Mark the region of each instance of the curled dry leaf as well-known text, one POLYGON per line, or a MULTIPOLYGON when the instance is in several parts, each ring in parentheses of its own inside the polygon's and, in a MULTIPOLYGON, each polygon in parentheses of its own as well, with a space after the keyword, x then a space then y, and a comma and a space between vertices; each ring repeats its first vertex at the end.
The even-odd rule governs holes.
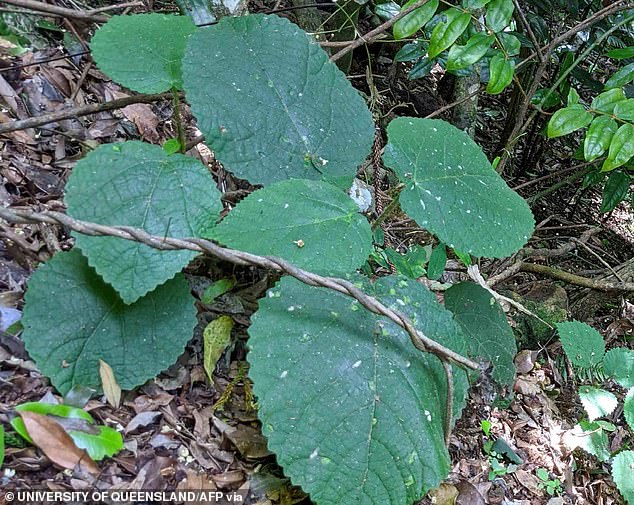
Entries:
POLYGON ((19 413, 31 438, 36 446, 40 448, 47 457, 54 463, 66 469, 74 469, 78 468, 87 473, 97 474, 101 471, 94 461, 90 459, 86 452, 76 446, 72 439, 59 424, 46 416, 30 412, 24 411, 19 413))

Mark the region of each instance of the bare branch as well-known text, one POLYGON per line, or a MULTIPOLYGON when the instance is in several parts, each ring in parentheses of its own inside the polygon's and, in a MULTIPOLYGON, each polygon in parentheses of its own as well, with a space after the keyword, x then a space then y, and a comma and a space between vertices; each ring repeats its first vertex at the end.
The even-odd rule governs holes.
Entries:
POLYGON ((414 346, 421 351, 434 353, 443 361, 450 361, 459 366, 475 370, 480 367, 477 363, 445 347, 424 335, 421 331, 417 330, 409 317, 386 306, 378 300, 368 295, 349 281, 333 277, 326 277, 301 269, 281 258, 270 256, 259 256, 245 252, 222 247, 208 240, 197 238, 182 239, 152 235, 141 229, 124 226, 109 226, 77 220, 63 213, 51 211, 37 212, 29 210, 0 208, 0 218, 12 223, 46 223, 63 225, 77 232, 94 236, 112 236, 142 243, 160 250, 190 250, 210 255, 235 264, 254 266, 287 274, 308 285, 330 289, 355 299, 370 312, 386 317, 407 331, 414 346))
POLYGON ((135 95, 105 102, 70 108, 66 108, 47 114, 4 123, 0 123, 0 134, 36 127, 62 120, 72 118, 76 118, 105 111, 123 108, 129 105, 140 103, 149 103, 163 99, 167 99, 171 98, 171 94, 167 93, 165 94, 143 94, 135 95))
POLYGON ((64 18, 79 19, 92 22, 105 23, 108 19, 107 17, 79 10, 66 8, 33 0, 2 0, 6 4, 13 5, 20 7, 29 9, 40 12, 48 13, 60 16, 64 18))
POLYGON ((397 21, 416 9, 425 4, 428 0, 419 0, 407 8, 401 11, 396 15, 377 27, 363 35, 333 55, 330 59, 331 61, 335 61, 346 55, 346 54, 363 45, 371 42, 394 25, 397 21))

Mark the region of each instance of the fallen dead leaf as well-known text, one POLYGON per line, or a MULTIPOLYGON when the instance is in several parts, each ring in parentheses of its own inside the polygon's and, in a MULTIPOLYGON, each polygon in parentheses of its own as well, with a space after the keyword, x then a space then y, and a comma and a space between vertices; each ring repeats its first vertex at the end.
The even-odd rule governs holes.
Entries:
POLYGON ((454 505, 456 498, 459 493, 458 489, 454 485, 447 483, 442 483, 441 485, 429 492, 429 496, 431 500, 432 504, 439 505, 454 505))
POLYGON ((231 431, 227 430, 224 434, 236 447, 243 457, 250 459, 257 459, 269 456, 271 453, 268 449, 266 440, 259 430, 243 425, 238 425, 235 430, 231 431))
POLYGON ((157 411, 147 411, 138 414, 133 418, 129 422, 125 430, 125 434, 130 434, 135 432, 152 424, 158 420, 162 413, 157 411))
POLYGON ((86 452, 76 446, 71 438, 60 425, 48 417, 43 415, 25 411, 19 413, 24 422, 26 428, 29 435, 33 441, 51 461, 60 466, 67 469, 73 469, 78 468, 89 473, 97 474, 101 471, 94 461, 90 459, 86 452))
POLYGON ((485 501, 484 498, 475 486, 471 483, 464 480, 460 480, 456 485, 457 490, 458 488, 459 494, 455 500, 456 505, 485 505, 485 501))
POLYGON ((99 372, 105 396, 109 404, 115 408, 119 407, 121 399, 121 389, 117 382, 113 371, 109 364, 100 359, 99 362, 99 372))

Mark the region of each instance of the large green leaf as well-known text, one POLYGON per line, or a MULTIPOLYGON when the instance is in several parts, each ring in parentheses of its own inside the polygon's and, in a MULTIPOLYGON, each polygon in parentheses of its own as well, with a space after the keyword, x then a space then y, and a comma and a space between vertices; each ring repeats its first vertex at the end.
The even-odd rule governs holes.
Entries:
POLYGON ((374 128, 371 116, 363 100, 333 63, 329 62, 327 54, 300 29, 285 19, 276 16, 250 15, 223 18, 217 25, 200 30, 191 37, 183 62, 184 81, 188 99, 198 120, 198 125, 220 161, 235 174, 252 182, 266 184, 290 178, 320 179, 323 174, 334 177, 347 176, 352 180, 358 166, 367 155, 373 142, 374 128))
POLYGON ((584 141, 584 156, 587 161, 591 161, 601 156, 604 152, 608 150, 611 140, 618 127, 616 121, 609 116, 602 115, 595 118, 590 125, 584 141))
MULTIPOLYGON (((412 35, 433 18, 439 4, 439 0, 428 0, 425 4, 397 21, 394 25, 393 30, 394 38, 399 39, 406 38, 412 35)), ((404 4, 401 10, 405 10, 418 0, 410 0, 404 4)))
POLYGON ((634 125, 626 123, 626 124, 621 125, 612 138, 609 149, 607 159, 603 162, 602 171, 610 171, 623 165, 629 161, 634 155, 634 125))
POLYGON ((621 494, 630 505, 634 503, 634 480, 632 476, 634 472, 634 451, 630 450, 621 452, 615 456, 612 462, 612 476, 615 483, 621 494))
POLYGON ((91 52, 99 68, 115 81, 133 90, 145 93, 155 93, 182 88, 181 64, 187 37, 197 29, 188 17, 152 13, 127 16, 114 16, 96 32, 91 41, 91 52))
POLYGON ((446 245, 477 256, 494 257, 508 256, 523 246, 532 233, 534 222, 531 212, 525 201, 508 187, 500 176, 494 171, 483 152, 468 135, 444 121, 403 117, 393 120, 388 127, 388 144, 385 150, 384 163, 395 171, 406 187, 400 195, 401 207, 420 225, 435 233, 446 245))
POLYGON ((602 336, 592 327, 582 322, 576 321, 557 323, 557 328, 563 348, 568 358, 574 366, 586 369, 589 369, 599 364, 602 360, 605 354, 605 344, 602 336))
POLYGON ((25 299, 23 342, 42 373, 50 378, 54 386, 64 394, 76 385, 100 387, 99 360, 105 360, 113 369, 118 383, 124 389, 130 389, 147 381, 174 363, 192 334, 192 329, 196 322, 196 313, 187 281, 179 275, 131 305, 125 305, 114 290, 98 276, 78 250, 58 254, 47 263, 39 267, 30 280, 25 299))
POLYGON ((604 372, 624 388, 634 388, 634 350, 620 347, 612 349, 606 353, 604 361, 604 372))
MULTIPOLYGON (((446 380, 440 361, 434 356, 416 350, 402 330, 383 318, 372 316, 356 302, 338 293, 309 287, 285 277, 261 302, 250 329, 250 372, 259 401, 259 415, 271 449, 277 453, 278 460, 294 483, 302 486, 319 505, 346 503, 352 505, 373 503, 400 505, 412 503, 446 477, 449 470, 449 459, 443 438, 446 380)), ((414 317, 419 328, 429 336, 460 352, 463 337, 451 314, 439 305, 434 295, 417 282, 391 278, 380 279, 370 291, 384 299, 390 305, 414 317)), ((463 408, 466 391, 466 373, 454 368, 456 376, 455 414, 463 408)))
POLYGON ((321 181, 301 180, 296 179, 277 183, 255 192, 242 201, 237 206, 211 233, 212 238, 231 247, 262 255, 272 255, 279 256, 303 268, 320 273, 332 275, 354 272, 368 257, 372 251, 372 233, 367 219, 359 213, 357 205, 345 192, 330 184, 321 181))
POLYGON ((446 21, 439 23, 432 31, 428 53, 430 59, 435 57, 454 43, 466 29, 470 23, 471 17, 469 13, 461 11, 455 8, 451 8, 445 11, 446 21))
POLYGON ((515 377, 515 368, 513 360, 517 351, 514 334, 501 307, 489 292, 477 284, 469 282, 462 282, 453 286, 445 292, 445 306, 451 311, 467 337, 467 353, 473 358, 479 359, 483 358, 493 365, 492 378, 500 384, 506 386, 511 386, 515 377))
POLYGON ((592 121, 594 116, 589 112, 580 104, 575 104, 559 110, 552 116, 548 124, 547 131, 548 138, 553 138, 566 135, 572 132, 589 125, 592 121))
MULTIPOLYGON (((221 209, 220 195, 208 170, 196 159, 178 154, 168 155, 161 147, 134 141, 102 145, 77 163, 66 186, 66 200, 69 214, 76 218, 107 225, 128 225, 141 228, 152 234, 182 237, 200 236, 214 224, 221 209)), ((178 273, 197 253, 190 251, 160 251, 139 243, 111 237, 93 237, 77 234, 77 244, 100 275, 117 290, 126 303, 131 303, 178 273)))

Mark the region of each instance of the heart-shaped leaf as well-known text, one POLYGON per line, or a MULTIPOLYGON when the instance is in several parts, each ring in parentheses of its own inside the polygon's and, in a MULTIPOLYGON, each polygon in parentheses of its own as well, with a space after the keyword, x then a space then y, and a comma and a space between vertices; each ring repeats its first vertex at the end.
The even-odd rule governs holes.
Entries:
POLYGON ((346 193, 338 188, 322 181, 300 180, 289 180, 280 182, 257 191, 245 198, 211 233, 212 238, 231 247, 257 254, 279 256, 303 268, 328 275, 351 273, 364 262, 372 251, 372 233, 367 219, 358 212, 358 207, 346 193))
MULTIPOLYGON (((275 451, 286 475, 311 495, 311 499, 321 505, 341 504, 343 495, 347 504, 375 503, 401 505, 415 501, 446 477, 450 462, 443 439, 446 380, 440 361, 434 356, 417 351, 402 330, 383 318, 372 317, 357 302, 338 293, 312 288, 285 277, 262 301, 250 328, 250 372, 259 401, 259 415, 271 449, 275 451)), ((391 306, 408 314, 425 334, 460 352, 464 338, 449 312, 439 305, 434 295, 417 282, 383 277, 369 290, 391 306)), ((463 408, 467 384, 464 372, 455 368, 456 380, 455 415, 463 408)))
POLYGON ((191 37, 183 63, 184 82, 188 100, 203 132, 218 159, 235 174, 252 182, 266 184, 290 178, 320 179, 323 174, 333 177, 347 176, 351 182, 357 168, 368 154, 374 138, 374 128, 371 116, 362 98, 352 87, 342 72, 328 60, 328 55, 297 26, 278 16, 250 15, 241 17, 225 17, 217 25, 200 30, 191 37))
POLYGON ((451 287, 445 293, 445 305, 454 315, 467 338, 466 345, 468 354, 475 359, 483 358, 491 363, 493 367, 492 378, 500 384, 506 386, 511 386, 515 377, 515 368, 513 360, 517 352, 517 348, 514 334, 508 323, 503 310, 492 295, 486 290, 477 284, 469 282, 462 282, 451 287))
POLYGON ((586 369, 589 369, 597 365, 602 361, 605 354, 605 344, 602 336, 593 328, 585 323, 577 321, 557 323, 557 328, 563 348, 568 358, 574 366, 586 369))
MULTIPOLYGON (((219 193, 208 170, 196 159, 178 154, 168 155, 161 147, 135 141, 102 145, 77 163, 66 186, 66 200, 69 214, 76 218, 107 225, 127 225, 141 228, 150 233, 162 236, 191 237, 200 236, 213 226, 222 207, 219 193)), ((190 251, 160 251, 140 243, 112 237, 94 237, 76 234, 77 245, 100 275, 118 291, 124 302, 132 303, 178 273, 197 253, 190 251)))
POLYGON ((182 88, 181 64, 187 38, 196 28, 188 17, 154 13, 119 16, 114 16, 97 31, 91 41, 91 53, 100 69, 117 82, 135 91, 146 93, 157 93, 182 88))
POLYGON ((99 388, 99 358, 108 362, 113 369, 118 382, 123 389, 130 389, 147 381, 176 361, 190 337, 196 321, 196 313, 188 284, 183 276, 179 275, 131 305, 124 304, 113 289, 98 276, 78 250, 58 254, 51 260, 38 268, 30 280, 25 300, 23 340, 29 353, 42 373, 50 378, 54 386, 63 394, 76 385, 99 388))
POLYGON ((604 372, 624 388, 634 388, 634 351, 626 348, 619 347, 612 349, 606 353, 604 361, 604 372))
POLYGON ((587 386, 582 386, 579 390, 579 396, 590 421, 593 421, 601 417, 610 415, 614 410, 618 403, 616 396, 608 391, 598 388, 587 386))
POLYGON ((627 503, 634 503, 634 480, 632 476, 634 472, 634 451, 631 450, 627 451, 623 451, 616 455, 612 462, 612 476, 615 483, 620 492, 625 499, 627 503))
POLYGON ((526 202, 508 187, 504 181, 493 169, 482 151, 467 134, 444 121, 401 117, 392 121, 388 127, 388 144, 385 149, 384 159, 385 165, 393 169, 406 187, 400 195, 400 202, 403 209, 422 226, 433 232, 448 246, 477 256, 494 257, 504 257, 516 251, 526 243, 534 228, 534 220, 526 202))

